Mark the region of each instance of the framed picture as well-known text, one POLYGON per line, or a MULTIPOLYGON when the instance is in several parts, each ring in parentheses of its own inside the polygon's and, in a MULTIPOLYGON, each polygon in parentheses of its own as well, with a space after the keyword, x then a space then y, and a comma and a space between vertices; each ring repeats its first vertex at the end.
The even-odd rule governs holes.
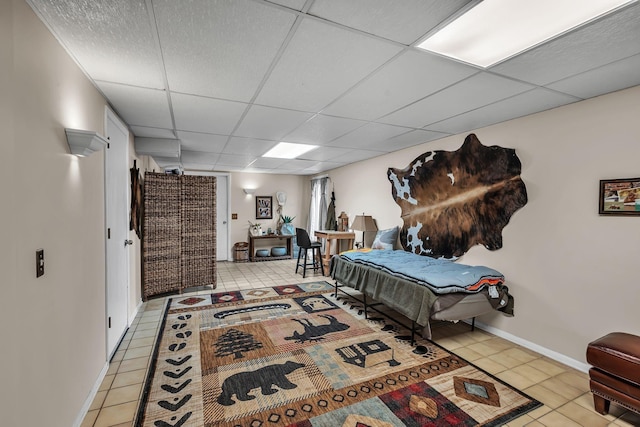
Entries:
POLYGON ((627 178, 621 179, 601 180, 599 194, 599 215, 636 215, 640 216, 640 178, 627 178))
POLYGON ((256 210, 256 219, 273 219, 272 204, 272 196, 255 196, 256 210))

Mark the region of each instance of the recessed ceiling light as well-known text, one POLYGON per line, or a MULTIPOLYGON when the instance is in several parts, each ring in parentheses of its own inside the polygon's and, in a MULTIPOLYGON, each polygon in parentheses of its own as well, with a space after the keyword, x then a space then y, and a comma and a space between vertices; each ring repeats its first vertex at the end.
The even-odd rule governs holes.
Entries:
POLYGON ((319 146, 314 145, 300 144, 284 142, 280 142, 266 153, 261 156, 264 157, 281 158, 288 159, 292 159, 297 157, 301 155, 318 147, 319 146))
POLYGON ((416 47, 483 67, 491 66, 581 25, 600 17, 636 0, 484 0, 462 15, 420 43, 416 47))

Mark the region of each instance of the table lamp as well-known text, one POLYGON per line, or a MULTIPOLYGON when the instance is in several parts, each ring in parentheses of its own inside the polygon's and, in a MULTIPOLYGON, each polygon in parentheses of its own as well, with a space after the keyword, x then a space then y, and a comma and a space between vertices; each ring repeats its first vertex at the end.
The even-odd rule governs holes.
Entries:
MULTIPOLYGON (((361 214, 363 215, 357 215, 355 218, 351 228, 358 231, 362 231, 362 240, 361 244, 363 248, 364 246, 365 232, 376 231, 378 230, 374 220, 373 220, 372 216, 367 215, 361 214)), ((358 244, 355 245, 358 247, 358 244)))

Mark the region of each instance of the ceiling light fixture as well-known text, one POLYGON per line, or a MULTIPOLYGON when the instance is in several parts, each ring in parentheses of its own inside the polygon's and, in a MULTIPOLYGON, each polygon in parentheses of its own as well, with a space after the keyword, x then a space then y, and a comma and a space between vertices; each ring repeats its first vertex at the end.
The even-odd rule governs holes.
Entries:
POLYGON ((314 145, 300 144, 291 143, 285 142, 281 142, 262 155, 262 157, 280 158, 287 159, 292 159, 296 158, 301 155, 318 147, 314 145))
POLYGON ((483 67, 489 67, 584 24, 603 16, 638 0, 484 0, 456 19, 417 45, 419 48, 483 67))

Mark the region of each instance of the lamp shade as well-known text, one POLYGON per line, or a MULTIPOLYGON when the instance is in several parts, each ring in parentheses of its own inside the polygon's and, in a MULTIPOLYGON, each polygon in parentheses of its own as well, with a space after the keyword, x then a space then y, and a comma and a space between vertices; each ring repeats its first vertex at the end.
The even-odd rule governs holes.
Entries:
POLYGON ((66 128, 65 131, 71 154, 81 157, 85 157, 106 147, 107 141, 104 137, 92 131, 88 131, 66 128))
POLYGON ((377 231, 377 227, 374 220, 373 220, 372 216, 366 215, 357 215, 355 218, 351 228, 355 230, 366 232, 371 231, 377 231))

